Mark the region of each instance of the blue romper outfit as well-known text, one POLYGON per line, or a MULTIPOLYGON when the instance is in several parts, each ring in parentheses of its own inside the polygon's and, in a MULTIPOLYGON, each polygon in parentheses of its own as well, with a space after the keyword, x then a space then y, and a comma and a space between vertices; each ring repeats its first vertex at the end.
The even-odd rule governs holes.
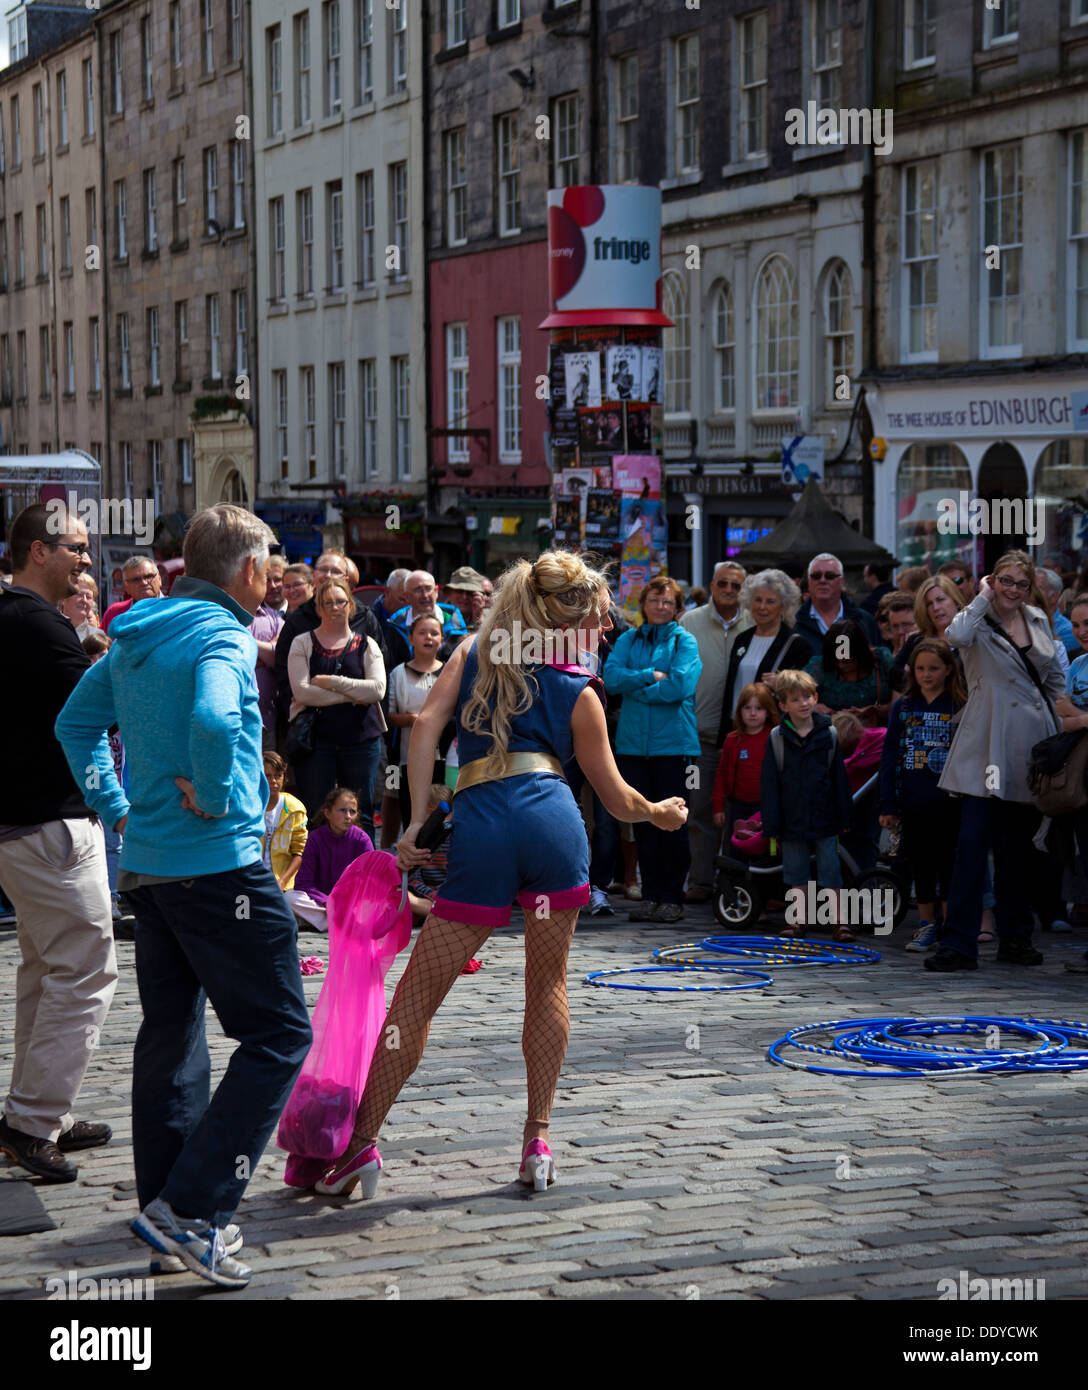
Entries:
MULTIPOLYGON (((590 897, 588 840, 581 815, 566 777, 550 772, 535 772, 467 787, 456 795, 449 851, 449 874, 434 899, 432 911, 438 916, 479 926, 501 927, 509 924, 513 900, 531 913, 542 907, 559 912, 584 906, 590 897)), ((575 703, 590 679, 590 672, 573 672, 549 666, 534 668, 527 676, 535 698, 528 711, 511 719, 508 751, 552 754, 565 766, 573 757, 571 719, 575 703)), ((463 766, 492 752, 492 737, 466 729, 460 719, 478 670, 475 641, 465 660, 456 713, 459 762, 463 766)))

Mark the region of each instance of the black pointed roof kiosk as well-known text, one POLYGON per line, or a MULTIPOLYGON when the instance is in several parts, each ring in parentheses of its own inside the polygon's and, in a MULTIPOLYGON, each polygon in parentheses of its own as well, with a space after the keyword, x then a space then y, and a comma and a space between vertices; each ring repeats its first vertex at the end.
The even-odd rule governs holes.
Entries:
POLYGON ((845 571, 862 569, 868 563, 894 565, 897 559, 884 548, 856 531, 833 510, 816 481, 810 478, 791 512, 767 535, 758 541, 741 548, 735 558, 751 572, 763 568, 780 568, 799 571, 816 555, 826 552, 838 557, 845 571))

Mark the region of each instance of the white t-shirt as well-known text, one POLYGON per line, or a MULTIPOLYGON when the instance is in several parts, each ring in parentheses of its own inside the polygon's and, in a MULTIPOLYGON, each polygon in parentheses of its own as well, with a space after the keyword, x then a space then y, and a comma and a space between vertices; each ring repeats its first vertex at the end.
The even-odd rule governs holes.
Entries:
MULTIPOLYGON (((411 667, 405 662, 392 669, 389 686, 390 690, 389 709, 390 714, 410 713, 417 714, 422 710, 428 694, 440 675, 442 668, 441 663, 431 672, 423 673, 411 667)), ((405 766, 408 760, 412 728, 408 726, 401 728, 400 753, 400 765, 405 766)))
POLYGON ((762 665, 764 655, 775 640, 775 636, 753 636, 747 651, 741 659, 737 670, 734 688, 734 701, 731 713, 735 716, 741 692, 747 685, 755 681, 762 665))
POLYGON ((281 812, 284 805, 284 797, 281 795, 274 806, 266 809, 264 814, 265 830, 263 853, 263 864, 271 869, 271 847, 273 835, 278 824, 281 812))

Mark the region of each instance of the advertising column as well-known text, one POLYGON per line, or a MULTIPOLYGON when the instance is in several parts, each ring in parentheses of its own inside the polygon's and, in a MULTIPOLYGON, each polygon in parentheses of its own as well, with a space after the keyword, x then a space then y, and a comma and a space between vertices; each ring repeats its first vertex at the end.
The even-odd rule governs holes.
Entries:
POLYGON ((661 311, 661 194, 657 188, 626 186, 577 186, 548 191, 548 246, 551 311, 540 327, 550 330, 548 397, 555 544, 590 548, 616 563, 615 597, 626 618, 639 623, 638 595, 648 579, 667 570, 667 537, 662 460, 663 390, 662 329, 673 325, 661 311))

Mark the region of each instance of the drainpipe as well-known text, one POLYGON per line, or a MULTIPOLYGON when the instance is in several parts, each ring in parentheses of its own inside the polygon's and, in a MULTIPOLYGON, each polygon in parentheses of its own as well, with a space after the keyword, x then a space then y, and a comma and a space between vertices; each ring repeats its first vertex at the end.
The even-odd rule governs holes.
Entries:
POLYGON ((45 202, 47 237, 49 256, 49 316, 51 361, 47 365, 49 372, 52 403, 54 447, 60 451, 59 407, 60 381, 57 369, 57 273, 56 221, 53 208, 54 182, 53 149, 53 112, 49 76, 44 56, 38 62, 42 95, 47 161, 47 194, 45 202))
MULTIPOLYGON (((875 371, 877 358, 876 266, 876 203, 873 147, 868 144, 863 147, 862 208, 863 223, 862 274, 864 360, 866 374, 875 371)), ((865 103, 871 112, 874 108, 875 86, 875 0, 866 0, 864 43, 864 77, 865 103)), ((874 494, 873 461, 862 458, 863 530, 872 535, 874 516, 874 494)))
MULTIPOLYGON (((425 399, 424 416, 425 517, 423 523, 423 539, 427 538, 426 517, 438 515, 438 485, 431 475, 432 437, 429 432, 433 425, 433 404, 432 400, 433 370, 431 346, 431 305, 429 283, 432 223, 431 198, 431 89, 430 66, 425 57, 421 64, 422 186, 423 228, 421 293, 423 306, 423 368, 425 399)), ((429 0, 422 0, 422 34, 429 34, 431 7, 429 0)))

